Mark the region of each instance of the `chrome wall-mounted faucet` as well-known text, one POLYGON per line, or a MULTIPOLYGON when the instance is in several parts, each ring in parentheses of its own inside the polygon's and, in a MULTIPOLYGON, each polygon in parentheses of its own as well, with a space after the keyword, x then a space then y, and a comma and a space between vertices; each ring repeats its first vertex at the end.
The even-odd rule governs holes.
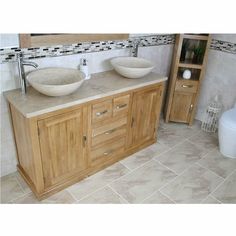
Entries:
POLYGON ((29 66, 33 66, 35 68, 39 67, 38 66, 38 64, 34 62, 28 61, 24 61, 23 59, 23 55, 22 53, 18 53, 17 55, 17 59, 19 75, 21 88, 23 94, 26 94, 26 77, 24 67, 24 65, 29 66))
POLYGON ((133 57, 137 57, 138 55, 138 49, 141 42, 141 41, 137 39, 138 40, 134 40, 132 43, 132 55, 133 57))

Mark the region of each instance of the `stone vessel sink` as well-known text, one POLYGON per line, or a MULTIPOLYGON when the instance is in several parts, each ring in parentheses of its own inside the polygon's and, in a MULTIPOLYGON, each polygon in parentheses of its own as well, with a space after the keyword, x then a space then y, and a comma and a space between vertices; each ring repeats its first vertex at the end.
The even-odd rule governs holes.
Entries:
POLYGON ((48 96, 61 96, 71 94, 81 86, 84 80, 85 76, 83 73, 76 69, 68 68, 53 67, 50 67, 46 68, 35 70, 29 73, 26 78, 30 85, 35 89, 41 93, 48 96))
POLYGON ((145 59, 136 57, 116 57, 118 58, 114 58, 110 61, 116 72, 123 76, 127 78, 139 78, 144 76, 148 74, 153 70, 154 66, 151 62, 145 59))

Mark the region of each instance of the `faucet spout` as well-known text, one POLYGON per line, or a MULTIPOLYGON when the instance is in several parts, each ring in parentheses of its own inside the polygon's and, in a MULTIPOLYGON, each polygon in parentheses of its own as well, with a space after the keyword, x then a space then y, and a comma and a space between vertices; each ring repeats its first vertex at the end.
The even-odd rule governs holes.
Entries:
POLYGON ((38 66, 38 64, 34 62, 27 61, 23 61, 22 64, 22 65, 29 66, 33 66, 31 67, 37 68, 38 66))
POLYGON ((134 40, 134 42, 132 44, 132 55, 133 57, 137 57, 138 55, 138 49, 140 44, 140 40, 134 40))
POLYGON ((34 62, 28 61, 24 61, 23 59, 23 55, 24 54, 20 53, 18 54, 17 55, 17 60, 19 75, 20 80, 21 88, 23 94, 26 94, 27 89, 26 88, 26 78, 25 74, 24 65, 27 66, 31 66, 35 68, 39 67, 38 66, 38 64, 34 62))

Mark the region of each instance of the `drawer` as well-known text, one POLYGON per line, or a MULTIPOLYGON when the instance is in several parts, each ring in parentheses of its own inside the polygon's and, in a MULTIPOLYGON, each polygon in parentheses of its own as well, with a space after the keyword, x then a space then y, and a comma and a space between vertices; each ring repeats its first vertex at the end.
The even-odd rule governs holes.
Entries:
POLYGON ((187 92, 194 93, 197 91, 198 85, 198 81, 188 80, 177 80, 176 82, 175 91, 187 92))
POLYGON ((125 142, 125 137, 123 137, 111 143, 105 144, 102 146, 91 151, 91 158, 92 164, 96 164, 98 162, 102 162, 106 160, 116 156, 124 152, 125 142))
POLYGON ((104 120, 111 117, 112 115, 112 99, 108 100, 92 105, 92 121, 93 123, 104 120))
POLYGON ((127 114, 128 112, 130 101, 130 95, 128 95, 130 94, 119 97, 113 99, 113 116, 119 116, 117 115, 127 114))
POLYGON ((119 136, 125 135, 127 130, 127 125, 126 127, 127 121, 127 117, 123 117, 123 118, 114 121, 99 127, 95 128, 92 129, 92 146, 94 146, 101 143, 119 136))

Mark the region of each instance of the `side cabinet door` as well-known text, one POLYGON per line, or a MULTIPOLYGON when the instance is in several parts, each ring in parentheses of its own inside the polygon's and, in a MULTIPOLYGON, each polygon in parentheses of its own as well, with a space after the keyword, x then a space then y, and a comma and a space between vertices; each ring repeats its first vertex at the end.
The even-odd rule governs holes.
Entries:
POLYGON ((156 129, 159 118, 160 111, 162 98, 162 85, 155 88, 145 89, 134 93, 133 100, 132 108, 131 133, 131 139, 128 143, 134 146, 140 145, 145 142, 155 138, 156 134, 156 129))
POLYGON ((84 135, 83 108, 77 110, 60 115, 58 115, 39 121, 38 123, 40 138, 40 142, 44 177, 45 187, 49 187, 85 169, 87 165, 85 155, 84 140, 84 135))
POLYGON ((174 94, 172 105, 171 107, 170 118, 171 121, 182 122, 188 123, 190 120, 191 113, 193 109, 194 99, 195 99, 195 95, 194 93, 176 92, 174 94))

